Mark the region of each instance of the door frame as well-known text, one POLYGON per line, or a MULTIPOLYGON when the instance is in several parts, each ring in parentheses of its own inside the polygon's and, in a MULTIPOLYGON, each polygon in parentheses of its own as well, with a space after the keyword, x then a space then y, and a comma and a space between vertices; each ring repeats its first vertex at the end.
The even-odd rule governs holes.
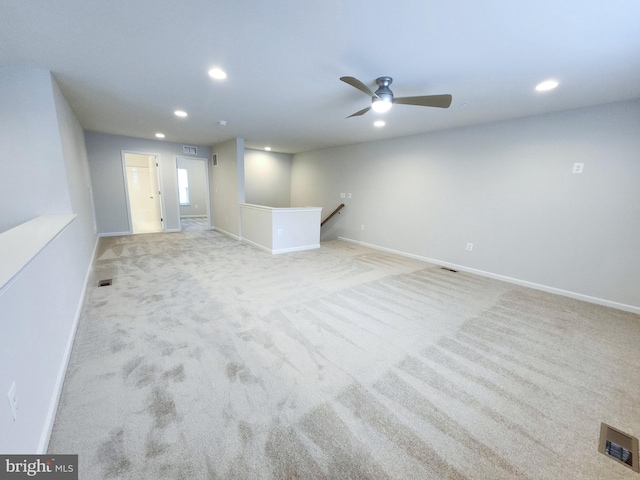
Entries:
POLYGON ((174 158, 174 166, 176 182, 176 192, 178 192, 177 198, 178 218, 180 231, 182 231, 182 222, 180 212, 180 207, 179 190, 177 170, 178 168, 178 160, 179 158, 191 160, 199 160, 203 161, 205 169, 205 178, 206 200, 207 222, 208 229, 212 228, 210 192, 209 177, 209 159, 202 157, 194 157, 182 155, 176 155, 174 158))
POLYGON ((162 194, 161 169, 160 154, 142 151, 126 150, 121 150, 121 158, 125 195, 126 208, 129 230, 129 234, 133 236, 133 231, 128 184, 126 168, 126 154, 144 155, 149 157, 154 156, 156 157, 156 162, 157 166, 156 171, 160 200, 159 204, 160 208, 161 228, 161 232, 166 232, 166 223, 164 220, 164 212, 166 211, 164 203, 164 195, 162 194))

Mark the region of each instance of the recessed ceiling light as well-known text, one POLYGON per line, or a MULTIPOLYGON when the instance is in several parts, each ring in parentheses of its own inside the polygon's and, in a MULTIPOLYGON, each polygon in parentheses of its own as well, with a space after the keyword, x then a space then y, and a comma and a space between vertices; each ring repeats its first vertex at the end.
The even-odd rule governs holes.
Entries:
POLYGON ((271 147, 268 146, 263 149, 266 151, 271 151, 271 147))
POLYGON ((548 91, 553 89, 557 87, 558 86, 558 82, 554 80, 548 80, 540 83, 535 87, 536 91, 548 91))
POLYGON ((378 127, 382 127, 386 125, 385 121, 381 120, 378 120, 374 122, 374 126, 378 127))
POLYGON ((177 110, 173 113, 177 116, 183 118, 188 116, 187 112, 181 110, 177 110))
POLYGON ((219 120, 218 123, 220 126, 227 126, 227 123, 229 123, 225 120, 219 120))
POLYGON ((165 138, 165 134, 159 132, 154 135, 158 138, 165 138))
POLYGON ((214 67, 208 71, 208 74, 213 78, 218 80, 222 80, 227 78, 227 74, 221 69, 217 67, 214 67))

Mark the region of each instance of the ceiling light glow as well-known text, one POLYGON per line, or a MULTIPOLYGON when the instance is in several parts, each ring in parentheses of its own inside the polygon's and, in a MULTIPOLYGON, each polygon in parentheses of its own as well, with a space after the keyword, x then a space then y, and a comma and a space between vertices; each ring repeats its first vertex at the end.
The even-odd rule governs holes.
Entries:
POLYGON ((227 74, 221 69, 217 67, 216 67, 209 69, 208 73, 211 77, 217 80, 222 80, 227 78, 227 74))
POLYGON ((165 138, 165 134, 159 132, 154 135, 158 138, 165 138))
POLYGON ((268 146, 263 149, 266 151, 270 151, 272 150, 271 147, 268 146))
POLYGON ((557 87, 558 86, 558 82, 554 80, 547 80, 540 83, 535 87, 536 91, 548 91, 553 89, 557 87))
POLYGON ((382 127, 386 125, 386 123, 382 120, 378 120, 374 122, 374 126, 377 127, 382 127))
POLYGON ((188 116, 187 112, 180 110, 176 110, 174 113, 175 115, 179 117, 184 118, 188 116))
POLYGON ((377 112, 382 113, 386 112, 390 110, 392 105, 392 102, 384 100, 378 99, 374 99, 372 105, 372 109, 377 112))

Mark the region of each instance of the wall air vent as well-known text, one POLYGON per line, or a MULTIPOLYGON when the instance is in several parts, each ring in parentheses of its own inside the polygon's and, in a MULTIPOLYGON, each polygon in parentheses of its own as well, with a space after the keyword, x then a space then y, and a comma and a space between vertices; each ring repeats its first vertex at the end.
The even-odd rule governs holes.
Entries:
POLYGON ((195 146, 189 146, 183 145, 183 153, 185 154, 196 155, 197 153, 197 147, 195 146))
POLYGON ((613 459, 626 467, 631 469, 636 472, 640 473, 640 465, 638 461, 638 439, 606 424, 602 423, 601 428, 599 446, 598 451, 613 459))
POLYGON ((212 166, 217 166, 218 164, 218 158, 216 153, 213 153, 212 152, 211 157, 212 166))

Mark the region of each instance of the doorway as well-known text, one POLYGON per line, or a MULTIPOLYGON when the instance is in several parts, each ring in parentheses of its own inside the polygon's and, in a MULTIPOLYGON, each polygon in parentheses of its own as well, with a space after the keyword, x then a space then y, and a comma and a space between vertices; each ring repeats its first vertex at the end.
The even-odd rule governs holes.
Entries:
POLYGON ((130 232, 134 234, 164 232, 161 196, 159 185, 159 167, 157 155, 140 153, 123 152, 123 164, 129 219, 130 232))
POLYGON ((208 166, 207 158, 184 157, 176 156, 176 165, 177 173, 180 227, 181 231, 199 231, 211 229, 210 210, 210 200, 208 166))

